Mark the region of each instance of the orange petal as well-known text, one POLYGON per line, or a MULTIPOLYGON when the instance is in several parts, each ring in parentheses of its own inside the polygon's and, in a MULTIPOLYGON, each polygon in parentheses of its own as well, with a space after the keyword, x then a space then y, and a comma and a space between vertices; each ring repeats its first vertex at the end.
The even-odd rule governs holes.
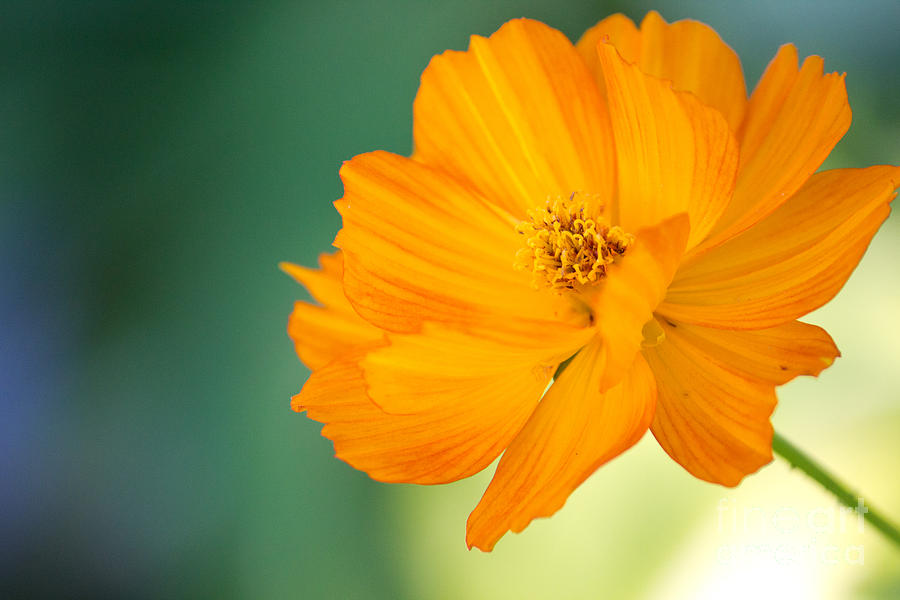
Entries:
POLYGON ((792 45, 782 47, 767 69, 752 96, 738 136, 740 144, 740 166, 733 199, 705 245, 712 247, 742 232, 771 213, 799 189, 821 164, 850 126, 851 117, 843 76, 833 73, 823 75, 823 60, 817 56, 807 57, 801 69, 797 68, 797 51, 792 45))
POLYGON ((618 162, 618 202, 616 206, 618 221, 626 230, 635 230, 681 212, 689 212, 692 228, 689 246, 702 239, 725 209, 731 193, 737 166, 737 146, 721 114, 703 105, 692 95, 672 90, 671 83, 644 74, 637 66, 626 63, 612 46, 600 43, 597 50, 606 81, 618 162))
POLYGON ((319 268, 313 269, 290 263, 284 262, 279 264, 279 268, 307 289, 312 297, 323 306, 350 307, 343 293, 341 282, 343 270, 343 258, 340 251, 329 253, 321 253, 318 258, 319 268))
POLYGON ((722 366, 720 362, 724 357, 707 354, 684 337, 681 323, 675 327, 664 321, 661 325, 665 334, 665 342, 642 351, 655 376, 658 392, 657 407, 651 430, 665 451, 693 475, 704 480, 729 486, 737 485, 743 477, 771 461, 772 428, 769 419, 776 403, 773 383, 746 378, 722 366))
POLYGON ((747 102, 747 94, 739 57, 710 26, 691 20, 682 20, 668 25, 656 11, 650 11, 641 23, 642 45, 640 67, 646 73, 672 81, 676 89, 692 92, 705 104, 719 111, 725 118, 732 131, 736 130, 743 117, 747 102))
POLYGON ((800 375, 816 376, 841 355, 829 334, 820 327, 798 321, 791 321, 778 326, 759 330, 735 331, 711 328, 669 321, 667 331, 677 326, 677 338, 705 355, 706 359, 715 364, 747 379, 781 385, 800 375))
POLYGON ((591 71, 601 90, 606 94, 606 83, 598 51, 598 44, 611 44, 627 62, 636 64, 640 61, 642 36, 633 21, 625 15, 618 13, 607 17, 586 31, 576 44, 576 48, 591 71))
POLYGON ((684 249, 688 233, 688 218, 683 214, 671 218, 656 226, 636 231, 635 241, 628 254, 611 266, 605 279, 591 302, 603 344, 599 352, 603 355, 604 373, 599 376, 600 391, 604 391, 616 384, 632 365, 634 356, 640 349, 643 325, 652 318, 653 312, 665 295, 665 291, 677 268, 684 249))
POLYGON ((415 158, 447 170, 476 187, 483 195, 523 219, 527 210, 543 204, 547 198, 579 191, 612 198, 614 181, 614 159, 606 109, 593 78, 571 43, 563 34, 536 21, 517 19, 507 23, 488 39, 473 35, 468 52, 449 51, 433 59, 423 74, 414 106, 415 158))
POLYGON ((823 305, 837 293, 859 261, 873 235, 889 213, 888 205, 900 180, 900 168, 886 166, 863 169, 841 169, 818 173, 790 200, 756 226, 725 244, 687 260, 679 270, 659 311, 669 319, 728 329, 756 329, 774 326, 799 317, 823 305))
POLYGON ((376 404, 388 413, 407 414, 446 405, 457 405, 461 396, 479 395, 481 390, 494 388, 505 383, 511 376, 530 381, 542 391, 546 386, 560 362, 571 356, 588 341, 594 332, 585 327, 576 338, 562 332, 554 338, 549 335, 537 337, 530 346, 516 346, 429 325, 421 335, 390 335, 390 345, 370 353, 361 361, 370 396, 376 404))
POLYGON ((515 254, 522 244, 521 236, 516 233, 514 221, 444 173, 416 161, 383 152, 376 152, 355 157, 340 170, 346 191, 341 206, 344 226, 334 243, 344 250, 344 292, 358 313, 374 325, 395 332, 412 333, 420 330, 424 322, 431 321, 469 330, 479 329, 498 337, 507 335, 528 340, 544 331, 556 333, 562 327, 564 299, 531 289, 529 275, 514 269, 515 254))
POLYGON ((600 466, 629 448, 641 438, 652 419, 655 397, 653 378, 642 356, 637 356, 627 376, 615 387, 603 394, 599 393, 599 379, 604 372, 600 342, 595 342, 580 352, 549 390, 525 426, 506 451, 486 492, 468 520, 467 543, 488 552, 507 531, 521 532, 533 519, 551 515, 561 508, 573 490, 600 466))
POLYGON ((694 135, 694 161, 693 182, 688 210, 691 217, 691 229, 687 249, 692 248, 701 242, 715 226, 728 206, 733 193, 737 174, 739 154, 736 140, 719 114, 703 105, 691 95, 681 93, 680 100, 691 121, 694 135))
POLYGON ((380 481, 428 484, 445 483, 467 477, 485 468, 502 452, 530 416, 549 380, 549 375, 542 380, 520 369, 479 379, 478 386, 473 378, 452 389, 439 390, 427 385, 415 390, 428 408, 401 415, 387 414, 367 396, 364 374, 358 363, 368 349, 355 353, 313 372, 300 394, 294 397, 292 407, 299 412, 305 410, 310 418, 325 424, 321 434, 334 441, 336 456, 380 481), (452 402, 435 402, 432 397, 441 393, 452 402))
POLYGON ((323 254, 318 258, 322 269, 311 269, 288 263, 281 263, 281 269, 305 286, 320 306, 301 301, 296 302, 288 322, 288 334, 294 342, 296 351, 301 361, 311 369, 316 369, 330 362, 354 346, 381 339, 383 332, 362 319, 354 310, 344 295, 341 283, 342 271, 342 257, 340 251, 333 254, 323 254))
POLYGON ((717 110, 723 115, 732 131, 736 131, 743 117, 747 102, 746 89, 738 55, 708 25, 690 20, 684 20, 669 24, 654 10, 645 16, 639 32, 629 18, 619 14, 608 17, 587 31, 576 46, 599 80, 603 79, 596 53, 597 43, 606 42, 615 46, 624 59, 637 65, 643 72, 658 78, 670 80, 676 90, 691 92, 704 104, 717 110))

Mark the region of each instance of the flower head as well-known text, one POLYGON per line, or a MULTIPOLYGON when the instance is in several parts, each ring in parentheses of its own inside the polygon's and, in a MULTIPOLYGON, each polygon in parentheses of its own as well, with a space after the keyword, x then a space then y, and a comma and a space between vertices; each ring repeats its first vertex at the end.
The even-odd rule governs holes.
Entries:
POLYGON ((553 289, 572 289, 579 285, 596 283, 606 275, 606 269, 615 259, 624 255, 634 238, 619 227, 608 225, 601 216, 593 214, 583 200, 577 198, 578 193, 574 192, 568 199, 558 198, 541 209, 529 211, 529 218, 517 227, 518 232, 527 236, 526 246, 517 253, 516 267, 534 272, 533 285, 538 288, 543 284, 553 289))
POLYGON ((782 46, 748 99, 738 57, 709 27, 691 20, 670 24, 651 12, 639 27, 617 14, 589 29, 576 45, 542 23, 523 19, 509 22, 489 38, 473 37, 468 51, 437 55, 424 72, 414 107, 415 152, 411 159, 379 151, 355 157, 340 169, 345 193, 335 204, 343 219, 334 255, 323 255, 321 271, 285 265, 322 305, 297 302, 288 327, 300 357, 314 371, 292 405, 322 423, 340 458, 379 481, 433 484, 453 481, 477 473, 503 454, 491 483, 468 521, 467 543, 488 551, 506 531, 521 531, 532 519, 556 512, 585 477, 638 441, 649 428, 669 456, 698 478, 732 487, 770 461, 775 388, 800 374, 818 375, 839 353, 824 329, 795 320, 830 300, 843 285, 887 214, 900 174, 895 166, 815 172, 851 123, 843 75, 823 74, 823 61, 813 55, 800 64, 794 46, 782 46))

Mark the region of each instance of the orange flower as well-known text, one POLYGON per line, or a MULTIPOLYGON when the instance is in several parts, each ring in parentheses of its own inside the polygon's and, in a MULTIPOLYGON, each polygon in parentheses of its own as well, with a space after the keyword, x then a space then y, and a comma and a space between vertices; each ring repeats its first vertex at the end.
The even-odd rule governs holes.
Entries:
POLYGON ((691 20, 670 24, 651 12, 639 27, 618 14, 592 27, 574 47, 561 33, 535 21, 511 20, 488 39, 474 36, 467 52, 448 51, 430 61, 414 104, 415 153, 410 159, 379 151, 355 157, 340 169, 346 194, 336 204, 344 225, 333 244, 343 252, 322 258, 322 271, 284 266, 323 306, 297 302, 288 327, 299 355, 314 372, 291 406, 323 424, 338 457, 380 481, 437 484, 473 475, 503 454, 491 483, 468 521, 467 544, 489 551, 506 531, 521 531, 533 518, 552 515, 593 471, 637 442, 649 428, 667 454, 698 478, 732 487, 770 461, 775 387, 801 374, 816 375, 840 354, 824 329, 795 320, 827 302, 841 288, 889 211, 900 169, 890 166, 815 172, 851 123, 843 75, 823 74, 823 59, 809 56, 800 67, 794 46, 782 46, 748 100, 738 57, 709 27, 691 20))

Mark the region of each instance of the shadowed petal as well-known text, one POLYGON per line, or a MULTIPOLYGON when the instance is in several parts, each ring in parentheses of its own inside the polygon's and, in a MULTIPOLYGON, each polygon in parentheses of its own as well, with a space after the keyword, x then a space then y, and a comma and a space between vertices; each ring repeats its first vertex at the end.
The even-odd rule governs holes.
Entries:
POLYGON ((598 351, 601 355, 604 372, 598 376, 599 391, 604 391, 618 383, 632 365, 635 355, 641 347, 643 325, 652 318, 652 314, 664 296, 666 289, 678 266, 688 234, 688 220, 686 215, 682 214, 666 220, 658 225, 637 230, 634 243, 627 255, 609 268, 607 276, 592 299, 592 306, 596 319, 596 326, 603 341, 602 347, 598 351))
POLYGON ((493 386, 513 376, 533 381, 537 387, 543 390, 559 363, 571 356, 594 335, 594 329, 584 328, 574 336, 567 332, 543 332, 527 345, 512 345, 504 341, 495 341, 480 335, 471 335, 436 326, 427 326, 421 334, 389 336, 390 344, 367 354, 360 362, 368 387, 369 397, 386 412, 398 414, 414 413, 427 409, 458 405, 460 396, 478 394, 480 389, 493 386))
POLYGON ((658 391, 657 409, 651 427, 652 432, 665 451, 693 475, 701 479, 729 486, 737 485, 743 477, 771 461, 772 426, 768 420, 777 402, 772 383, 745 377, 721 365, 714 355, 708 355, 687 341, 681 333, 682 326, 674 327, 663 320, 661 324, 666 340, 657 346, 643 349, 643 354, 654 374, 658 391))
POLYGON ((677 339, 699 351, 710 361, 748 379, 781 385, 800 375, 816 376, 833 363, 840 354, 829 334, 820 327, 798 321, 792 321, 767 329, 740 331, 724 330, 681 323, 667 322, 668 329, 677 326, 677 339))
POLYGON ((551 515, 561 508, 573 490, 599 467, 636 443, 645 432, 652 418, 655 400, 655 390, 652 375, 642 357, 638 354, 627 376, 615 387, 603 394, 599 393, 599 379, 604 371, 599 342, 595 342, 580 352, 549 390, 528 422, 506 451, 486 492, 468 520, 467 544, 488 552, 507 531, 521 532, 533 519, 551 515))
POLYGON ((363 319, 355 312, 344 294, 341 281, 342 275, 342 257, 339 251, 333 254, 322 254, 319 258, 321 269, 311 269, 288 263, 281 263, 280 268, 306 287, 315 300, 319 302, 319 306, 301 301, 296 302, 288 322, 288 333, 295 345, 296 352, 303 363, 313 370, 323 366, 357 345, 381 339, 383 332, 363 319))
POLYGON ((488 466, 504 449, 530 416, 549 380, 550 374, 539 377, 527 369, 510 369, 505 373, 482 377, 457 378, 455 384, 447 378, 414 390, 427 408, 401 415, 386 413, 370 399, 364 374, 358 363, 370 349, 363 348, 314 372, 292 403, 294 410, 305 411, 310 418, 325 424, 321 435, 333 440, 336 456, 380 481, 430 484, 445 483, 469 476, 488 466))

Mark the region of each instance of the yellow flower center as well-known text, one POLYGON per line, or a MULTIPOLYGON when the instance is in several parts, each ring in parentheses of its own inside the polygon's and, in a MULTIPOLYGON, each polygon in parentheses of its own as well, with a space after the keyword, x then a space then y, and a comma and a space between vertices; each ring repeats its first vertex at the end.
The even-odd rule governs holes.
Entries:
POLYGON ((518 270, 532 270, 532 284, 535 288, 548 287, 555 290, 572 289, 599 281, 606 276, 607 266, 623 255, 635 239, 618 226, 609 226, 601 217, 590 214, 583 194, 573 193, 570 197, 547 201, 545 207, 529 211, 529 219, 520 223, 515 230, 526 238, 524 247, 517 252, 515 266, 518 270))

